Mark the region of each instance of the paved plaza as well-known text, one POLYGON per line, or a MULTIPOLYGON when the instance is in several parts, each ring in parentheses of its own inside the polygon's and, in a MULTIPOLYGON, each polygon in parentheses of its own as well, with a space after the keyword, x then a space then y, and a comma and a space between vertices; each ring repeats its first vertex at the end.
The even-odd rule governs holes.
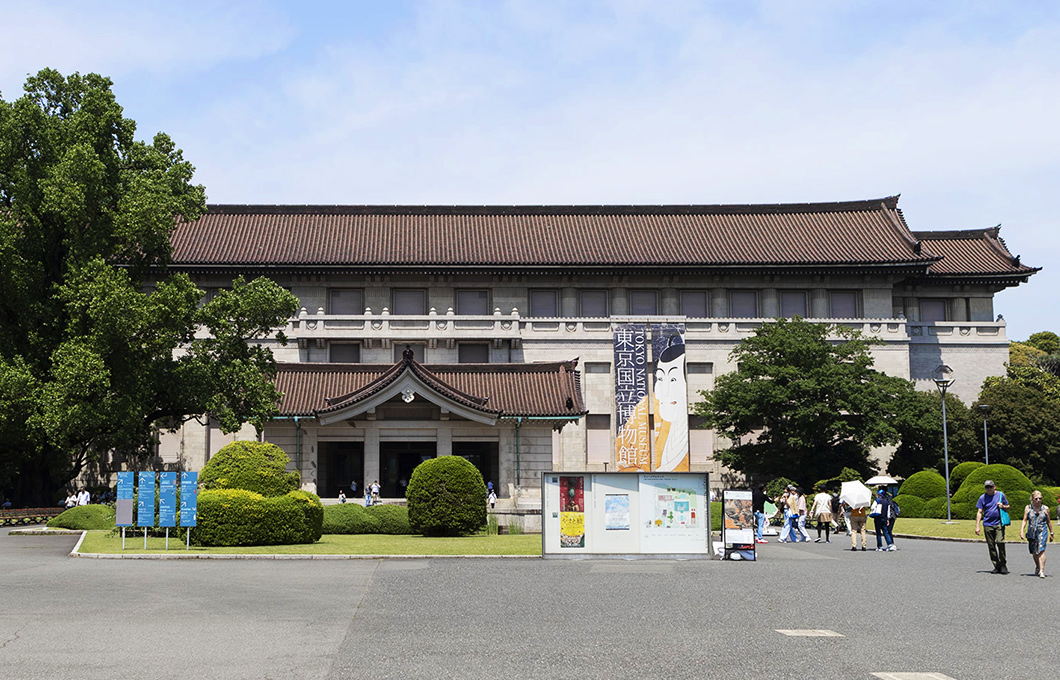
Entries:
POLYGON ((850 552, 844 535, 831 544, 764 545, 758 562, 498 559, 248 560, 107 560, 67 558, 76 536, 11 536, 3 529, 0 544, 0 678, 102 678, 663 678, 802 679, 940 678, 993 680, 1053 677, 1060 665, 1056 632, 1060 623, 1060 557, 1055 558, 1056 577, 1037 579, 1025 547, 1009 544, 1011 575, 992 575, 984 544, 904 539, 896 553, 850 552))

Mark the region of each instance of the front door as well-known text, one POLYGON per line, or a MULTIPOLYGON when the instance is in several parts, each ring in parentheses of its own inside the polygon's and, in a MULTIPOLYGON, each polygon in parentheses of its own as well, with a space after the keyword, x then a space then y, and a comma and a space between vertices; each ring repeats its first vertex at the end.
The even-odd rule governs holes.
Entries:
POLYGON ((318 496, 332 498, 337 497, 340 489, 349 497, 359 497, 363 494, 364 486, 362 480, 364 472, 364 442, 331 442, 325 441, 319 443, 318 496), (354 494, 351 487, 356 481, 358 493, 354 494))
POLYGON ((436 457, 437 451, 436 442, 428 441, 404 442, 400 441, 392 442, 381 441, 379 445, 380 467, 380 478, 381 496, 385 498, 405 498, 406 487, 414 469, 423 461, 436 457))

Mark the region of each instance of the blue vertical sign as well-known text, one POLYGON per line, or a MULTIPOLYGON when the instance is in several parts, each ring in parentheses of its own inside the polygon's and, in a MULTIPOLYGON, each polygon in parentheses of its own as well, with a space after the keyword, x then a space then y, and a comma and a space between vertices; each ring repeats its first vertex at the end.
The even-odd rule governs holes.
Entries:
POLYGON ((180 506, 180 527, 195 527, 197 524, 197 496, 198 472, 180 472, 181 483, 180 506))
POLYGON ((177 472, 162 472, 159 476, 159 509, 158 518, 160 527, 176 527, 176 496, 177 476, 177 472))
POLYGON ((139 489, 137 501, 137 526, 145 527, 154 526, 155 480, 155 472, 138 472, 138 483, 139 489))
POLYGON ((135 484, 135 473, 131 471, 118 472, 117 479, 116 520, 116 525, 120 527, 133 526, 133 519, 135 484))

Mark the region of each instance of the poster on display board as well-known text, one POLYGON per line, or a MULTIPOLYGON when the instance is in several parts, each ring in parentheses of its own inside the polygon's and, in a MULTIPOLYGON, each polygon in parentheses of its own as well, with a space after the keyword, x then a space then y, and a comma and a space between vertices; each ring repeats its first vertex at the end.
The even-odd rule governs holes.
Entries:
POLYGON ((748 490, 723 490, 722 495, 722 510, 723 514, 722 531, 722 539, 724 546, 724 558, 729 559, 754 561, 756 557, 755 530, 755 520, 753 511, 752 492, 748 490))
POLYGON ((585 548, 585 517, 584 476, 562 476, 559 478, 561 507, 560 514, 560 548, 585 548))
POLYGON ((668 553, 679 553, 705 551, 708 547, 709 529, 705 524, 707 517, 704 505, 706 501, 706 475, 645 474, 640 476, 641 530, 641 552, 668 553))

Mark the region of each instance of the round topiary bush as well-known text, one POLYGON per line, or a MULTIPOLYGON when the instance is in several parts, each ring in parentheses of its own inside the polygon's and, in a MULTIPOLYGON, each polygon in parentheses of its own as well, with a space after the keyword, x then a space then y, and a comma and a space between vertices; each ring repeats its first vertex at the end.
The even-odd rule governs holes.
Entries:
MULTIPOLYGON (((900 486, 898 496, 914 496, 922 500, 927 500, 940 496, 946 496, 946 485, 945 478, 933 470, 923 470, 912 475, 900 486)), ((900 504, 903 516, 905 513, 905 506, 900 504)))
POLYGON ((267 497, 284 495, 300 486, 300 477, 297 472, 285 470, 290 461, 288 454, 274 444, 252 441, 236 441, 225 446, 208 461, 199 474, 199 482, 204 490, 233 489, 248 490, 267 497))
POLYGON ((375 527, 375 533, 393 535, 413 534, 409 518, 409 512, 406 506, 383 504, 367 507, 367 515, 375 527))
POLYGON ((959 489, 962 483, 972 471, 984 466, 984 463, 977 461, 965 461, 950 470, 950 481, 951 489, 955 490, 959 489))
POLYGON ((925 499, 915 495, 901 493, 893 499, 900 509, 900 517, 905 518, 914 518, 923 517, 924 506, 926 501, 925 499))
POLYGON ((75 530, 104 530, 114 528, 116 521, 116 513, 114 508, 106 505, 93 504, 82 506, 77 506, 64 511, 47 522, 47 526, 51 528, 61 528, 75 530))
POLYGON ((946 496, 940 496, 924 502, 921 512, 921 516, 925 518, 942 519, 946 518, 946 496))
POLYGON ((1030 480, 1022 472, 1011 466, 1003 464, 991 464, 975 468, 964 480, 961 486, 953 496, 953 502, 970 503, 974 506, 984 491, 984 481, 990 479, 994 481, 997 489, 1003 492, 1008 496, 1015 492, 1022 491, 1030 493, 1034 487, 1030 480))
POLYGON ((315 540, 315 530, 310 525, 305 508, 310 503, 304 498, 296 497, 293 493, 281 496, 266 497, 251 491, 239 489, 216 489, 201 492, 198 497, 198 517, 197 526, 192 533, 192 540, 198 544, 210 546, 242 546, 310 543, 315 540))
POLYGON ((472 533, 486 524, 487 507, 486 500, 486 487, 480 472, 467 460, 458 456, 443 456, 425 461, 415 468, 410 478, 406 493, 409 519, 413 531, 428 536, 457 536, 472 533))

